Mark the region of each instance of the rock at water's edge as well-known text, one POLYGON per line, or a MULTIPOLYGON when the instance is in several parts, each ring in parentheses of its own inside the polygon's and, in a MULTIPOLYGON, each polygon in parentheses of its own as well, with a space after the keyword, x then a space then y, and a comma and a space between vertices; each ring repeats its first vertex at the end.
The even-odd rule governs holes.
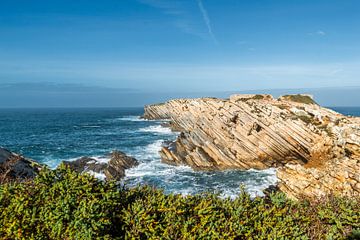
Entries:
POLYGON ((188 165, 195 169, 202 170, 245 169, 264 169, 272 167, 278 167, 279 188, 293 198, 297 198, 304 194, 310 197, 319 196, 329 193, 348 195, 360 195, 359 165, 360 155, 360 118, 345 116, 334 111, 317 105, 310 95, 286 95, 276 99, 269 95, 234 94, 228 99, 207 98, 191 99, 176 99, 160 104, 145 106, 144 119, 170 119, 171 125, 181 129, 181 133, 171 147, 164 146, 160 152, 163 162, 176 165, 188 165))
POLYGON ((92 172, 104 174, 106 176, 106 180, 114 180, 118 181, 125 176, 125 170, 138 165, 138 161, 135 158, 127 156, 125 153, 118 151, 113 151, 110 155, 110 159, 108 163, 103 162, 99 162, 99 161, 93 158, 87 157, 83 157, 78 159, 74 161, 64 161, 64 164, 68 166, 72 169, 80 173, 87 172, 92 172))
POLYGON ((30 179, 34 178, 43 166, 30 159, 24 157, 20 155, 14 153, 4 148, 0 148, 0 183, 15 181, 21 181, 30 179))

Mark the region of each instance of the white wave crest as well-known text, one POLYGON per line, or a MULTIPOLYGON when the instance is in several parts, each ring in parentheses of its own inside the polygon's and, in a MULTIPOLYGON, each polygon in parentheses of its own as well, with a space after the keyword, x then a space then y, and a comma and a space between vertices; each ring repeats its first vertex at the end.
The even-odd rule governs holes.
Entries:
POLYGON ((141 116, 129 115, 131 116, 126 116, 118 118, 117 119, 117 120, 124 121, 140 122, 145 121, 149 121, 146 119, 141 118, 141 116))
POLYGON ((173 133, 170 128, 164 127, 160 125, 156 125, 154 126, 149 126, 144 128, 140 128, 139 131, 140 132, 150 132, 158 134, 167 134, 165 135, 173 134, 173 133))
POLYGON ((85 172, 95 177, 96 178, 104 181, 106 177, 105 174, 101 173, 94 172, 94 171, 89 170, 85 172))
POLYGON ((278 180, 276 176, 276 169, 274 168, 268 168, 270 169, 261 170, 257 170, 253 169, 247 170, 247 172, 257 174, 254 177, 247 179, 244 183, 246 189, 250 194, 252 197, 259 196, 264 196, 263 190, 270 186, 270 185, 274 185, 276 184, 278 180))

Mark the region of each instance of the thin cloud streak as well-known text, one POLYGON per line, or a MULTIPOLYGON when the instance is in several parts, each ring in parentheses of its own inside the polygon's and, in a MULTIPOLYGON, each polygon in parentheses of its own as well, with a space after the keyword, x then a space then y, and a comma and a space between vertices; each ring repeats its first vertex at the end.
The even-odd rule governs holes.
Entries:
POLYGON ((207 27, 208 31, 208 32, 213 40, 215 44, 218 44, 218 42, 212 30, 210 18, 209 17, 207 11, 204 6, 202 0, 197 0, 198 4, 200 10, 204 21, 207 27))
POLYGON ((308 33, 308 35, 313 36, 317 35, 318 36, 325 36, 326 34, 327 33, 321 30, 317 30, 319 31, 308 33))
POLYGON ((175 27, 179 29, 183 32, 187 34, 193 35, 201 38, 204 39, 206 38, 206 34, 203 33, 197 29, 196 28, 194 23, 189 16, 189 12, 186 8, 186 4, 180 1, 174 1, 154 0, 138 0, 139 3, 147 5, 160 10, 163 14, 168 15, 173 17, 175 19, 171 22, 175 27))

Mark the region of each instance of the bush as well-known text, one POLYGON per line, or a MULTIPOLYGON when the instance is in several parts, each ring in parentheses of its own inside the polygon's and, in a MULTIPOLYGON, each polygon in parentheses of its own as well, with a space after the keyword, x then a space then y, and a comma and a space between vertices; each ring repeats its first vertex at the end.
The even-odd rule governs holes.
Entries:
POLYGON ((10 184, 2 186, 0 193, 0 229, 0 237, 8 239, 91 239, 99 237, 104 238, 110 238, 110 233, 117 234, 118 230, 112 225, 118 221, 118 214, 121 210, 121 193, 115 184, 111 182, 107 183, 101 182, 86 174, 80 175, 62 166, 55 171, 45 170, 40 173, 33 182, 10 184))
POLYGON ((295 94, 297 95, 285 95, 280 98, 282 98, 286 100, 300 103, 309 104, 314 104, 318 105, 317 104, 312 98, 312 97, 305 95, 299 94, 295 94))
POLYGON ((360 227, 359 200, 331 197, 311 204, 305 200, 296 202, 290 200, 280 193, 273 194, 265 198, 257 197, 253 199, 243 190, 236 199, 221 199, 217 194, 206 193, 189 196, 166 194, 161 190, 145 186, 128 189, 111 182, 106 183, 98 180, 88 174, 80 175, 62 166, 55 171, 43 170, 33 182, 4 184, 0 188, 0 238, 5 239, 287 239, 291 238, 304 239, 343 239, 347 237, 355 239, 359 236, 360 227))

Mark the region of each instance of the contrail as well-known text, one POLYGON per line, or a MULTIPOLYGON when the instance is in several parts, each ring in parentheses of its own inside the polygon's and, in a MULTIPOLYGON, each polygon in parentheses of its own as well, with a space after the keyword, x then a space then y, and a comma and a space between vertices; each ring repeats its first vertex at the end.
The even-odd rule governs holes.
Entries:
POLYGON ((215 43, 216 44, 218 43, 216 38, 212 30, 211 23, 207 12, 202 2, 202 0, 197 0, 199 8, 202 14, 203 18, 208 30, 208 32, 215 43))

